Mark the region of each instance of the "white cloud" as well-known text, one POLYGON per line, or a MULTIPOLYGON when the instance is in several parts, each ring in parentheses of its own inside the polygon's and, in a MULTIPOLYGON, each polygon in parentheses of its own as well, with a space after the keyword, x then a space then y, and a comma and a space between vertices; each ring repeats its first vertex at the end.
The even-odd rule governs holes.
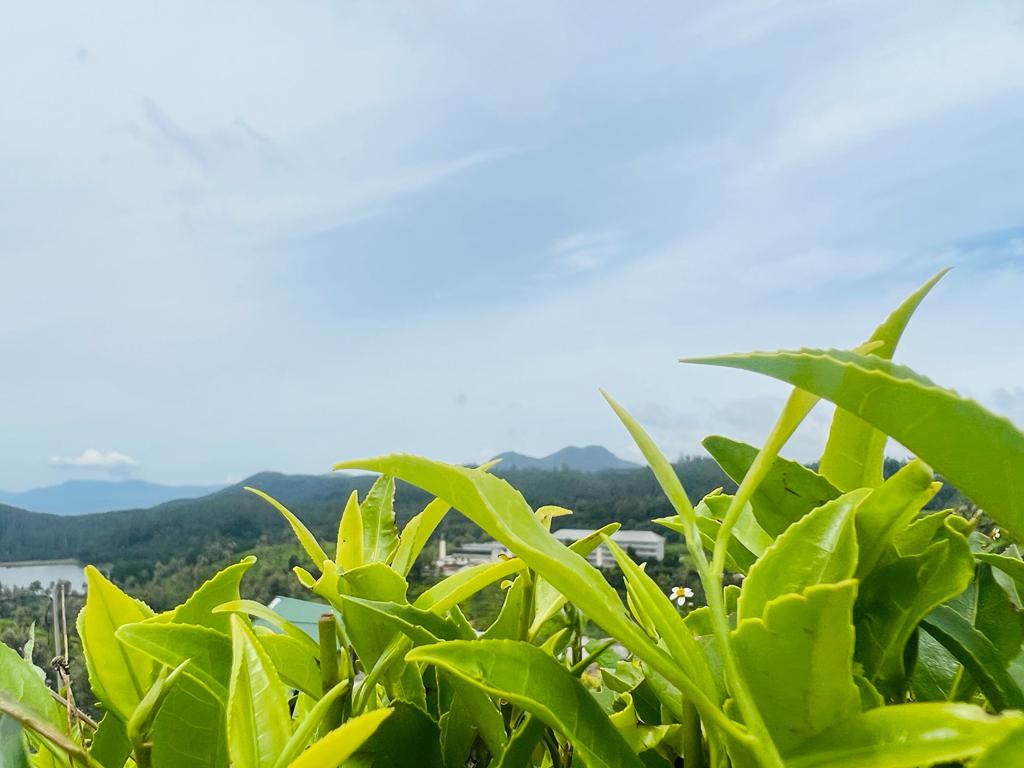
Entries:
POLYGON ((860 38, 852 54, 809 73, 789 94, 796 112, 777 140, 775 162, 785 163, 819 159, 884 133, 949 110, 983 102, 1024 88, 1024 28, 1020 24, 1020 13, 1010 5, 961 5, 948 15, 938 14, 931 24, 921 24, 918 14, 907 14, 886 34, 877 36, 873 45, 864 45, 860 38))
POLYGON ((77 456, 69 457, 53 456, 50 460, 50 465, 58 469, 71 470, 82 470, 104 472, 114 475, 122 475, 131 473, 141 465, 139 461, 132 457, 116 450, 104 451, 90 447, 77 456))

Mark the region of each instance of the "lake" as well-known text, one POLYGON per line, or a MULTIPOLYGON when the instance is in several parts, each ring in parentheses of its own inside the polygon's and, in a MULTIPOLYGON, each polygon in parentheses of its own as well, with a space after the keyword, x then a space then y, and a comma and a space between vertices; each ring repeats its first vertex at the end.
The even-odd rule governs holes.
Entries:
POLYGON ((6 565, 0 565, 0 585, 7 587, 28 587, 37 580, 45 589, 55 582, 61 580, 70 581, 73 591, 83 591, 86 579, 83 568, 77 564, 65 562, 50 563, 46 562, 28 562, 6 565))

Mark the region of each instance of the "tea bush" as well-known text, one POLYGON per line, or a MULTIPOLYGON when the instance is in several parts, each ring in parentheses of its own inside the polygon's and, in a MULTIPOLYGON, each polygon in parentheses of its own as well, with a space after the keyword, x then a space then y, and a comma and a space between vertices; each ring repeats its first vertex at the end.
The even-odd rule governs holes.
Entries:
POLYGON ((72 691, 49 692, 38 669, 9 648, 0 647, 0 766, 247 766, 409 766, 524 768, 528 766, 788 766, 905 767, 965 763, 982 768, 1024 764, 1024 623, 1021 612, 1024 563, 1014 541, 1024 534, 1024 436, 1012 423, 890 361, 906 324, 941 273, 906 300, 855 350, 799 350, 690 360, 770 375, 795 387, 761 448, 713 435, 703 445, 737 485, 735 492, 711 491, 694 506, 671 466, 639 424, 607 394, 608 401, 645 456, 675 513, 657 523, 683 536, 707 602, 684 615, 676 604, 686 593, 667 593, 609 537, 618 525, 609 525, 566 548, 549 533, 551 519, 569 511, 551 506, 532 509, 511 485, 487 472, 399 454, 337 464, 381 474, 363 500, 353 493, 342 512, 336 540, 326 547, 285 506, 253 488, 288 521, 312 566, 294 569, 301 585, 330 606, 313 638, 257 602, 239 598, 239 584, 254 561, 250 557, 218 573, 175 609, 157 614, 90 568, 87 603, 78 620, 91 686, 105 713, 97 724, 74 708, 72 691), (409 600, 407 574, 451 507, 513 551, 515 557, 464 569, 409 600), (822 397, 838 406, 817 472, 780 455, 790 435, 822 397), (924 511, 940 487, 934 471, 951 480, 996 522, 990 536, 953 511, 924 511), (459 605, 496 582, 505 587, 502 609, 490 626, 472 626, 459 605), (393 517, 396 479, 418 486, 436 497, 399 532, 393 517), (610 548, 627 587, 625 602, 585 556, 602 543, 610 548), (918 457, 884 479, 883 451, 890 436, 918 457))

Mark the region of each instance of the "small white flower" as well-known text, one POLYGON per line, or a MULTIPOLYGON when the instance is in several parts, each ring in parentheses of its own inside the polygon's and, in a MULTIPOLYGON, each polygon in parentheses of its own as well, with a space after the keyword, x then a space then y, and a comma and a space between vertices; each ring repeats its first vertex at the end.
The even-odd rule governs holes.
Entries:
POLYGON ((1001 531, 998 527, 993 529, 992 536, 993 539, 997 539, 1001 538, 1001 531))
POLYGON ((693 590, 688 587, 677 587, 672 588, 669 594, 670 599, 674 600, 678 606, 683 607, 686 603, 687 599, 692 598, 694 594, 693 590))

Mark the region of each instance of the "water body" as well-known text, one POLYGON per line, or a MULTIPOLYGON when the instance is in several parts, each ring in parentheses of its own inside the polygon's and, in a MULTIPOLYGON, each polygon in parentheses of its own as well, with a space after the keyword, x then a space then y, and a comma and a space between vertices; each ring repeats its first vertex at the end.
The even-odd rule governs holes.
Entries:
POLYGON ((39 582, 44 589, 58 581, 68 581, 74 591, 83 591, 86 580, 83 568, 75 563, 66 563, 29 562, 6 565, 0 565, 0 585, 7 587, 29 587, 34 582, 39 582))

